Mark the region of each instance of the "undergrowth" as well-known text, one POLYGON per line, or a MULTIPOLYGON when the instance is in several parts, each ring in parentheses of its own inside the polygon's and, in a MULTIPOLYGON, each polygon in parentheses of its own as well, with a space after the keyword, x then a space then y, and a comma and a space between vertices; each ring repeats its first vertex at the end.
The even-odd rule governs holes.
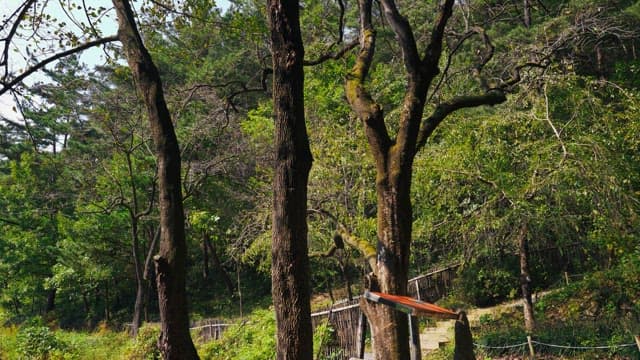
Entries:
POLYGON ((198 352, 203 360, 210 359, 242 359, 269 360, 275 358, 276 337, 275 332, 275 319, 273 311, 268 309, 261 309, 255 311, 241 322, 236 323, 228 328, 224 333, 222 339, 209 342, 199 346, 198 352))
MULTIPOLYGON (((636 346, 614 347, 623 344, 634 344, 633 335, 640 333, 640 276, 639 267, 631 266, 624 262, 619 266, 610 270, 595 272, 588 275, 581 281, 573 283, 542 298, 535 304, 536 320, 536 328, 531 335, 536 342, 573 348, 553 347, 533 343, 537 354, 562 358, 581 359, 640 359, 636 346), (600 346, 611 347, 603 349, 572 349, 576 347, 592 348, 600 346)), ((517 308, 510 312, 506 312, 494 317, 486 316, 481 318, 479 327, 473 331, 477 343, 482 346, 498 347, 526 343, 527 334, 523 326, 522 308, 517 308)), ((485 351, 488 356, 521 355, 528 353, 526 345, 507 349, 490 349, 485 351)))
POLYGON ((86 359, 99 360, 128 359, 125 355, 128 348, 132 346, 132 342, 126 334, 113 331, 105 326, 100 326, 93 332, 68 331, 57 329, 53 330, 43 323, 38 317, 19 326, 0 327, 0 359, 5 360, 67 360, 86 359))

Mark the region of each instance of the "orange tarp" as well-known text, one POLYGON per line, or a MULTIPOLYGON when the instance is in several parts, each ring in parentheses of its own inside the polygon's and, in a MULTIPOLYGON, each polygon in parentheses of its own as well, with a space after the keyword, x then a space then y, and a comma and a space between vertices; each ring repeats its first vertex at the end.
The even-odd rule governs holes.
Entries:
POLYGON ((454 312, 436 305, 418 300, 407 296, 403 296, 380 293, 381 292, 372 292, 366 291, 364 295, 366 299, 375 302, 384 304, 393 307, 397 310, 416 316, 438 317, 441 318, 457 319, 458 315, 454 312))

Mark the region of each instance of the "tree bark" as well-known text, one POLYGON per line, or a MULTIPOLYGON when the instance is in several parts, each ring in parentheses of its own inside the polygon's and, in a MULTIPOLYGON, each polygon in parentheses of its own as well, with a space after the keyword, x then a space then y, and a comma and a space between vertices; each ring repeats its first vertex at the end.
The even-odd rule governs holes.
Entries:
MULTIPOLYGON (((140 259, 138 224, 136 216, 131 211, 131 217, 132 249, 132 254, 134 262, 134 266, 136 285, 136 296, 134 305, 134 309, 132 321, 132 336, 136 338, 139 329, 142 323, 142 315, 144 296, 144 282, 142 265, 140 259)), ((135 193, 135 186, 134 188, 134 195, 135 193)))
POLYGON ((209 275, 209 257, 208 244, 206 243, 206 239, 203 238, 202 246, 203 260, 203 278, 208 281, 209 275))
POLYGON ((523 307, 525 326, 525 330, 530 334, 532 333, 535 327, 535 320, 532 301, 531 280, 529 269, 529 250, 527 236, 528 227, 526 223, 521 226, 518 236, 520 267, 520 282, 523 300, 523 307))
POLYGON ((130 4, 127 0, 113 0, 118 19, 119 27, 118 35, 121 42, 138 90, 146 107, 155 148, 158 172, 160 220, 160 239, 159 254, 154 257, 156 265, 156 276, 161 323, 161 334, 158 344, 164 359, 199 359, 190 336, 185 283, 186 261, 187 253, 185 237, 184 220, 181 186, 181 163, 179 147, 172 121, 164 98, 161 81, 158 71, 143 43, 136 24, 130 4))
POLYGON ((465 312, 460 312, 456 321, 454 330, 455 334, 455 339, 454 360, 475 360, 476 358, 473 349, 473 340, 468 319, 465 312))
POLYGON ((55 300, 57 291, 56 287, 49 289, 47 293, 47 302, 45 310, 45 314, 51 312, 55 310, 55 300))
POLYGON ((104 303, 104 317, 107 322, 111 321, 110 310, 110 305, 109 286, 109 282, 108 280, 104 282, 105 305, 104 303))
POLYGON ((338 258, 338 262, 345 285, 347 292, 347 296, 349 301, 353 301, 353 295, 351 287, 351 282, 347 269, 347 267, 344 260, 340 258, 338 258))
POLYGON ((307 183, 312 161, 304 117, 303 87, 304 81, 303 64, 304 54, 299 21, 299 4, 297 0, 268 0, 268 9, 273 69, 273 99, 275 118, 275 147, 276 152, 273 190, 272 263, 272 294, 275 310, 277 329, 277 359, 312 359, 312 332, 310 310, 310 290, 308 249, 307 240, 307 183))
POLYGON ((523 22, 526 28, 530 28, 531 24, 531 7, 530 0, 523 0, 523 22))
MULTIPOLYGON (((368 286, 372 290, 377 290, 384 293, 402 295, 407 295, 409 248, 411 237, 411 204, 403 189, 396 184, 393 191, 378 188, 378 250, 377 273, 372 278, 372 283, 368 286)), ((406 359, 410 356, 408 321, 406 314, 397 311, 385 305, 362 301, 362 306, 371 326, 376 359, 406 359)), ((409 190, 409 184, 404 184, 404 189, 409 190)))

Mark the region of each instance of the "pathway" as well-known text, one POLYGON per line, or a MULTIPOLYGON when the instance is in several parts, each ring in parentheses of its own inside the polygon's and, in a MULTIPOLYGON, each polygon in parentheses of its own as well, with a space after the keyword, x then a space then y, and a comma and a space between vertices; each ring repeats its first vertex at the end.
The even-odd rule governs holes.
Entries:
MULTIPOLYGON (((454 332, 455 320, 445 320, 441 321, 436 321, 435 326, 423 328, 420 335, 421 348, 421 352, 423 356, 446 345, 454 339, 454 332)), ((482 316, 489 315, 496 317, 503 313, 512 309, 517 306, 522 304, 522 299, 519 299, 500 304, 492 307, 471 309, 467 311, 467 315, 471 328, 478 327, 482 316)), ((550 293, 555 290, 551 290, 537 293, 534 298, 534 301, 550 293)))

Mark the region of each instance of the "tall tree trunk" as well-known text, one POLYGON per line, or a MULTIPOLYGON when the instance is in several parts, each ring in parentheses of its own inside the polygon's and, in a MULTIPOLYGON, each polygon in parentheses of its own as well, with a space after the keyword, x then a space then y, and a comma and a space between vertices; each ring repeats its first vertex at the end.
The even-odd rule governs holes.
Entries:
POLYGON ((57 290, 54 286, 53 288, 49 289, 47 293, 47 302, 45 310, 45 314, 51 312, 55 310, 55 301, 57 290))
MULTIPOLYGON (((411 204, 408 196, 410 189, 406 179, 401 187, 397 181, 394 187, 388 186, 388 181, 379 180, 378 189, 378 250, 377 273, 371 278, 370 289, 390 294, 407 295, 409 247, 411 237, 411 204)), ((362 301, 362 306, 371 326, 376 359, 408 359, 410 353, 408 320, 406 315, 387 306, 366 301, 362 301)))
MULTIPOLYGON (((207 280, 209 277, 209 254, 208 247, 209 247, 206 241, 206 238, 203 238, 202 246, 203 260, 203 279, 207 280)), ((205 233, 203 236, 207 236, 205 233)))
POLYGON ((351 280, 348 273, 346 264, 345 263, 342 259, 338 259, 339 266, 341 271, 347 292, 348 299, 349 301, 353 300, 353 293, 351 287, 351 280))
POLYGON ((142 315, 144 296, 144 284, 142 264, 140 260, 139 240, 138 231, 138 224, 134 214, 131 218, 132 246, 132 254, 134 261, 134 266, 136 285, 136 294, 132 322, 132 335, 133 337, 137 336, 138 330, 142 323, 142 315))
POLYGON ((273 68, 273 98, 275 118, 275 157, 272 240, 272 293, 277 325, 277 359, 312 359, 312 332, 310 312, 310 287, 307 236, 307 182, 312 160, 306 129, 304 114, 303 89, 304 79, 303 67, 304 53, 299 22, 299 4, 297 0, 268 0, 268 10, 273 68))
POLYGON ((222 265, 222 263, 216 249, 213 244, 208 234, 206 234, 204 239, 205 245, 208 249, 208 253, 210 253, 210 257, 217 272, 221 277, 228 291, 230 296, 233 296, 235 289, 233 282, 228 274, 222 265))
POLYGON ((142 323, 142 319, 144 300, 144 284, 142 279, 138 279, 136 274, 136 296, 134 305, 134 309, 132 321, 132 335, 133 337, 137 336, 138 331, 142 323))
POLYGON ((531 7, 530 0, 524 0, 523 3, 523 22, 526 28, 529 28, 531 25, 531 7))
POLYGON ((127 0, 113 0, 119 23, 118 34, 139 92, 146 106, 152 135, 155 145, 155 153, 157 160, 159 191, 160 225, 160 241, 159 254, 154 257, 156 265, 156 276, 161 323, 161 334, 158 344, 164 359, 199 359, 190 336, 185 279, 187 250, 186 246, 181 185, 181 163, 179 147, 172 121, 164 98, 161 81, 158 71, 143 43, 137 28, 130 4, 127 0))
POLYGON ((109 283, 110 282, 106 281, 105 280, 104 290, 105 296, 104 313, 105 319, 108 323, 111 319, 110 306, 109 283))
POLYGON ((524 314, 525 328, 528 333, 532 333, 535 327, 535 322, 532 299, 531 280, 529 269, 529 250, 527 236, 528 227, 526 223, 521 226, 518 236, 519 249, 520 267, 520 281, 523 300, 523 310, 524 314))

